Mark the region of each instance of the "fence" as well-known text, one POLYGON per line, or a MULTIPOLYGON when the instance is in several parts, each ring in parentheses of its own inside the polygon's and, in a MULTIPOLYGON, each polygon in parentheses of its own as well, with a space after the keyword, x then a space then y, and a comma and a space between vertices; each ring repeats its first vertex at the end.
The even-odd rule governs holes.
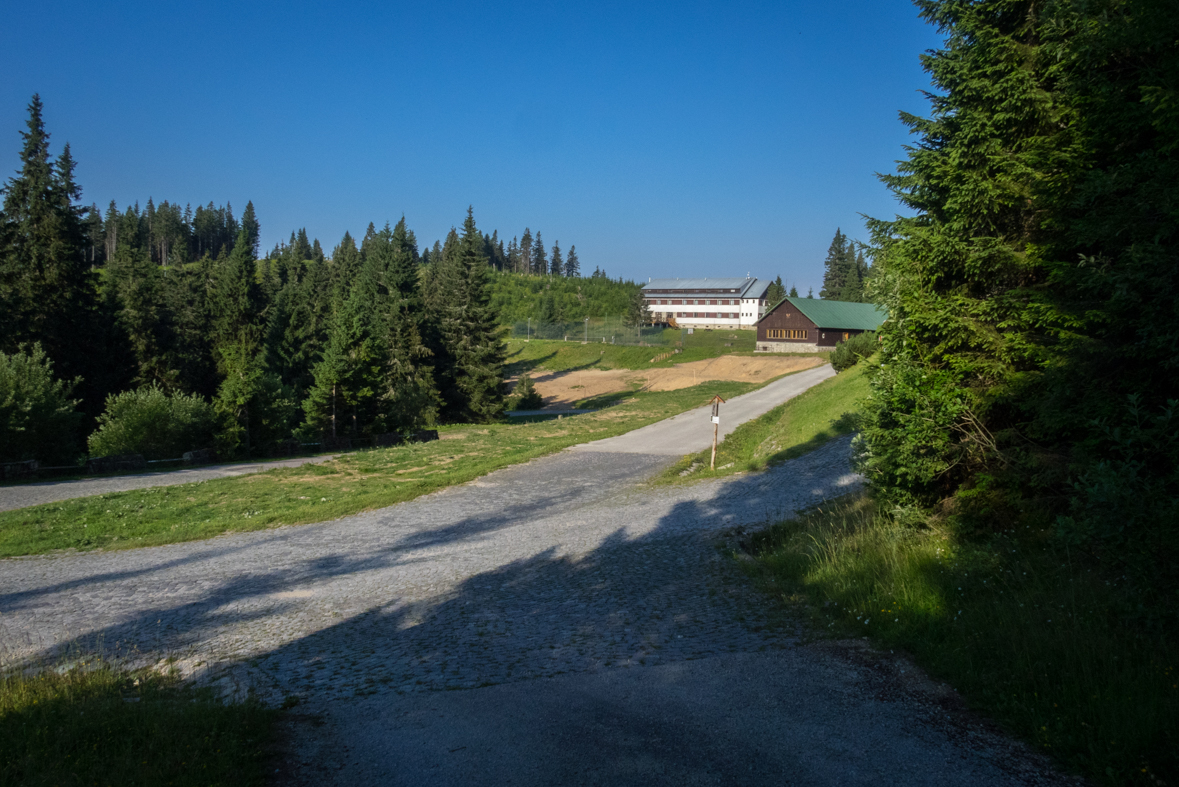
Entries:
POLYGON ((662 346, 671 347, 680 346, 682 340, 681 331, 648 325, 639 327, 626 325, 621 317, 592 317, 587 320, 571 322, 541 322, 536 320, 512 323, 510 337, 514 339, 540 339, 638 346, 662 346))

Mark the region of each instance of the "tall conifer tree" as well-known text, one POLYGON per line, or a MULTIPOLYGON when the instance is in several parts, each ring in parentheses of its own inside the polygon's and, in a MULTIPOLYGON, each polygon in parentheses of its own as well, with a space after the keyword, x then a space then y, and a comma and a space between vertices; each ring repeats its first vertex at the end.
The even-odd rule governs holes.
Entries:
POLYGON ((575 247, 571 245, 565 263, 565 276, 570 277, 581 277, 580 264, 575 247))
POLYGON ((87 241, 80 208, 74 205, 81 195, 73 175, 74 165, 67 146, 55 166, 49 155, 49 135, 43 124, 43 104, 37 94, 31 99, 20 158, 20 171, 5 184, 3 208, 0 212, 0 351, 13 352, 22 344, 40 342, 61 379, 85 378, 77 389, 89 414, 96 414, 104 396, 100 382, 103 358, 95 339, 103 333, 97 314, 96 287, 85 256, 87 241))

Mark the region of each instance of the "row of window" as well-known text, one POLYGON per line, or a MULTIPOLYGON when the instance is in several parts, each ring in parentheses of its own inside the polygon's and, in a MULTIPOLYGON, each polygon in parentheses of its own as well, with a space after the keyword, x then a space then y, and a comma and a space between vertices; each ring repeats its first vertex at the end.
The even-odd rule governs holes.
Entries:
POLYGON ((670 317, 683 318, 708 318, 731 319, 739 319, 739 313, 702 313, 696 312, 692 313, 684 312, 654 312, 653 317, 656 321, 670 317))
POLYGON ((740 299, 714 299, 708 300, 702 299, 675 300, 659 299, 661 300, 650 299, 650 305, 740 305, 740 299))
POLYGON ((799 329, 767 329, 766 336, 770 339, 806 339, 808 336, 808 331, 799 329))
MULTIPOLYGON (((693 289, 692 291, 700 292, 717 293, 729 292, 734 293, 739 291, 736 289, 701 289, 697 290, 693 289)), ((679 290, 644 289, 644 294, 663 293, 668 293, 683 292, 686 288, 679 290)))

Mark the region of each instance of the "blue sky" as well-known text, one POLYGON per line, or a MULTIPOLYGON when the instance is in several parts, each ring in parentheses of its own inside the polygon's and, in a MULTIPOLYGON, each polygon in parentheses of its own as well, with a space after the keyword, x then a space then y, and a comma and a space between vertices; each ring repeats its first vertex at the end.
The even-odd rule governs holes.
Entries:
POLYGON ((852 0, 842 3, 334 3, 12 3, 6 8, 0 46, 0 173, 14 172, 29 97, 41 93, 54 152, 70 141, 86 202, 232 202, 237 214, 253 199, 263 228, 264 249, 303 225, 330 250, 344 233, 404 216, 424 247, 461 222, 470 203, 480 228, 511 238, 529 226, 551 244, 576 245, 584 267, 636 279, 664 276, 781 275, 804 291, 821 282, 822 260, 836 227, 866 240, 860 214, 890 217, 899 207, 873 174, 892 170, 909 137, 896 112, 927 113, 919 54, 940 40, 904 0, 852 0))

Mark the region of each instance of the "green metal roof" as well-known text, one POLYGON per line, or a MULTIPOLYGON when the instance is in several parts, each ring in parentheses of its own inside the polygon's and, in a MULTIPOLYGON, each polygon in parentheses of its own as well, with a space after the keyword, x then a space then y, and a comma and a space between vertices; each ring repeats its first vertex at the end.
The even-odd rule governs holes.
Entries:
POLYGON ((787 297, 765 313, 759 322, 767 317, 783 303, 788 302, 819 328, 838 330, 878 330, 888 314, 882 308, 872 304, 845 302, 796 297, 787 297))

